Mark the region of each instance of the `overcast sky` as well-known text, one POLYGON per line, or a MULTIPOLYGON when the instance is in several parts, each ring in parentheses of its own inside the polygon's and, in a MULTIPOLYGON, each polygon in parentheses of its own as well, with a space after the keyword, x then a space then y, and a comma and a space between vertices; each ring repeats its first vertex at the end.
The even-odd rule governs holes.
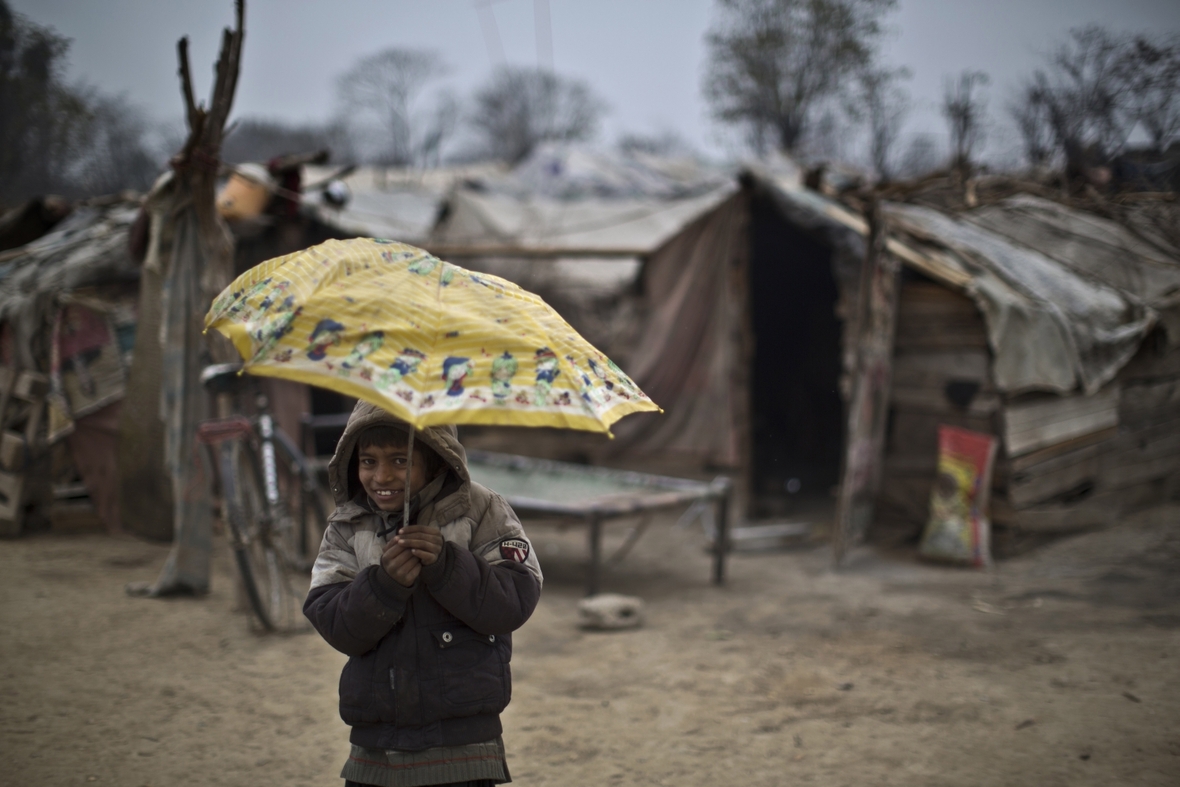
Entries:
MULTIPOLYGON (((714 0, 493 0, 491 7, 504 59, 510 64, 538 64, 536 7, 549 8, 553 64, 558 71, 586 79, 611 107, 599 140, 609 142, 624 132, 655 133, 672 130, 708 153, 725 156, 733 146, 710 120, 699 88, 706 61, 704 35, 714 17, 714 0)), ((234 115, 321 122, 334 111, 334 79, 359 57, 392 45, 436 49, 452 69, 447 83, 463 95, 482 82, 500 57, 476 2, 469 0, 247 0, 245 54, 234 115)), ((936 107, 945 76, 970 67, 991 75, 990 108, 998 119, 1009 94, 1069 28, 1095 22, 1119 31, 1180 33, 1180 0, 900 0, 898 10, 886 19, 891 31, 884 44, 884 59, 913 71, 909 88, 916 105, 907 130, 943 133, 936 107)), ((232 22, 232 0, 8 0, 16 11, 71 38, 69 76, 126 96, 158 119, 179 122, 182 104, 176 76, 175 42, 187 34, 198 94, 207 97, 221 29, 232 22)))

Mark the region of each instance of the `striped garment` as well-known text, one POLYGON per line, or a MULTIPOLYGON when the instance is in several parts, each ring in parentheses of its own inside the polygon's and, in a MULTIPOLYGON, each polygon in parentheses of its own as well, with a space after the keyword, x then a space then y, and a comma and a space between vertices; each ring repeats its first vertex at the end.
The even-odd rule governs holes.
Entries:
POLYGON ((494 740, 471 745, 432 748, 417 752, 375 749, 354 745, 340 777, 350 782, 377 787, 421 787, 487 780, 496 784, 510 782, 502 738, 498 737, 494 740))

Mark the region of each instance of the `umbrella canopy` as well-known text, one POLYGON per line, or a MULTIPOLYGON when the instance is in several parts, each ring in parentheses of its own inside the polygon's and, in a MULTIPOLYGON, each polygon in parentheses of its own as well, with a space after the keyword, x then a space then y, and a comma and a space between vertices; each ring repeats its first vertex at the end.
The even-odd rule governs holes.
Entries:
POLYGON ((206 318, 206 327, 220 331, 234 343, 249 373, 293 380, 331 389, 374 403, 419 428, 443 423, 538 426, 609 432, 610 425, 629 413, 659 409, 622 370, 584 339, 539 297, 495 276, 472 272, 441 260, 420 249, 393 240, 335 240, 264 262, 242 275, 217 297, 206 318))

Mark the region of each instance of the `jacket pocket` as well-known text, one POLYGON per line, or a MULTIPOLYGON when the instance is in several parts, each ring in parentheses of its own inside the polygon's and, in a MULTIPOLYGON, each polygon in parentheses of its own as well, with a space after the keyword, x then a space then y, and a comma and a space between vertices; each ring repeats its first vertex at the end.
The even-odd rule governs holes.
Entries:
POLYGON ((376 708, 376 700, 379 695, 373 682, 382 676, 374 674, 377 661, 376 652, 373 651, 363 656, 350 658, 343 669, 339 684, 340 709, 342 717, 347 724, 372 722, 377 719, 376 708))
POLYGON ((500 711, 507 703, 506 675, 502 644, 495 635, 480 634, 461 624, 456 623, 443 628, 438 628, 431 631, 437 649, 442 699, 444 704, 452 709, 466 711, 463 715, 500 711))

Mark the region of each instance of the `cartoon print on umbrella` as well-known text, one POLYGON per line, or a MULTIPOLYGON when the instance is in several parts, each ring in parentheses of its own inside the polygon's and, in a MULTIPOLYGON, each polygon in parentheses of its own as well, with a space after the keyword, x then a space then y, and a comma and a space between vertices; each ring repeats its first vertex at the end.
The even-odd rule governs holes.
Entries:
POLYGON ((291 303, 289 298, 283 309, 261 327, 254 332, 254 337, 259 346, 254 355, 252 362, 265 358, 274 348, 282 338, 292 330, 295 321, 302 311, 302 307, 291 309, 291 303))
POLYGON ((630 377, 616 364, 608 358, 607 363, 611 371, 614 372, 621 385, 632 395, 639 395, 641 392, 638 387, 630 377))
MULTIPOLYGON (((394 252, 387 250, 382 250, 379 255, 387 262, 392 263, 396 261, 410 259, 418 255, 416 251, 410 251, 394 252)), ((379 240, 375 242, 384 244, 393 243, 393 241, 379 240)))
POLYGON ((440 261, 438 258, 431 256, 426 256, 413 262, 408 265, 408 270, 413 273, 424 276, 429 275, 437 266, 440 261))
POLYGON ((557 356, 547 346, 537 350, 535 354, 536 378, 534 402, 537 406, 545 406, 548 402, 548 397, 554 381, 560 373, 557 356))
POLYGON ((592 358, 588 358, 588 363, 593 373, 600 379, 607 389, 609 391, 614 389, 615 384, 608 377, 605 369, 592 358))
POLYGON ((379 389, 386 390, 398 384, 405 377, 415 372, 426 356, 422 352, 409 348, 404 348, 391 365, 389 369, 378 376, 375 382, 379 389))
POLYGON ((211 308, 211 313, 217 314, 219 318, 237 315, 247 304, 248 299, 263 291, 269 284, 272 279, 268 277, 246 288, 232 291, 226 290, 215 300, 211 308))
POLYGON ((445 395, 453 397, 460 396, 464 392, 463 383, 467 375, 474 370, 469 358, 449 356, 444 360, 442 378, 449 384, 445 395))
MULTIPOLYGON (((277 299, 287 293, 291 283, 288 281, 282 281, 275 285, 262 301, 259 303, 257 313, 263 313, 270 309, 277 299)), ((287 296, 288 303, 292 300, 293 296, 287 296)))
POLYGON ((385 334, 381 331, 375 331, 368 334, 358 341, 351 352, 342 360, 339 374, 346 377, 350 376, 350 371, 361 363, 364 359, 382 346, 385 334))
POLYGON ((491 388, 494 399, 497 403, 506 404, 508 398, 511 394, 511 380, 518 368, 518 361, 506 350, 502 356, 496 358, 492 361, 491 372, 491 388))
POLYGON ((345 326, 328 317, 319 321, 310 335, 307 353, 308 358, 314 361, 323 360, 326 356, 328 348, 340 343, 345 326))
POLYGON ((579 389, 580 396, 585 403, 592 406, 602 403, 605 392, 601 387, 595 388, 597 378, 593 378, 581 369, 573 355, 567 355, 566 359, 573 368, 579 389))

